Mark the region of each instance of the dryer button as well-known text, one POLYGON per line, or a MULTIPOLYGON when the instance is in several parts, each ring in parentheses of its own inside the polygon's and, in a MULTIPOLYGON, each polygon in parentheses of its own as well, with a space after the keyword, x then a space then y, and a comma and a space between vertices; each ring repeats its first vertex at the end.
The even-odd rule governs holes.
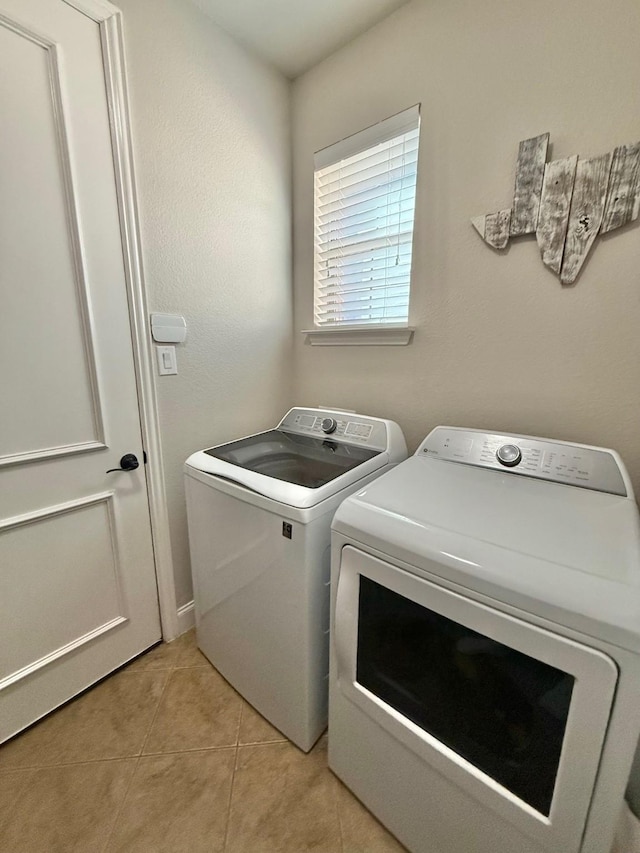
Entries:
POLYGON ((501 464, 507 467, 513 467, 519 464, 522 458, 520 448, 515 445, 507 444, 500 447, 496 453, 496 457, 501 464))

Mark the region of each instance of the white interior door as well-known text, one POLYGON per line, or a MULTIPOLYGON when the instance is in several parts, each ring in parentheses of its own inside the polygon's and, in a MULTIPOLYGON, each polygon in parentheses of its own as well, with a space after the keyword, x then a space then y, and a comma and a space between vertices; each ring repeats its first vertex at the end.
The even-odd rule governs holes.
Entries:
POLYGON ((138 404, 99 24, 63 0, 0 0, 0 361, 3 365, 0 389, 0 742, 17 732, 158 640, 161 636, 138 404), (136 470, 108 473, 126 452, 135 454, 141 464, 136 470))

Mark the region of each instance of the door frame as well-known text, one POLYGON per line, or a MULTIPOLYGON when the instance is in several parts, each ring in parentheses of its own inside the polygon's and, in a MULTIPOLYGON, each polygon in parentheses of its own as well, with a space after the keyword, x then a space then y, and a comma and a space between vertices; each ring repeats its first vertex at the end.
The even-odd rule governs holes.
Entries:
POLYGON ((105 0, 63 0, 69 5, 99 24, 105 78, 123 256, 141 431, 148 464, 145 468, 160 616, 163 639, 168 642, 178 636, 179 626, 169 528, 169 523, 152 347, 148 329, 148 312, 139 224, 124 45, 122 11, 105 0))

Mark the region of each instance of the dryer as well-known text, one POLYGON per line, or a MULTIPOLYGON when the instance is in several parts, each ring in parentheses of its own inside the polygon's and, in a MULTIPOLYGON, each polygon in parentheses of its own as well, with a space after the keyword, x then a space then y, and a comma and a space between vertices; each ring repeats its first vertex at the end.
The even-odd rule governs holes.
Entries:
POLYGON ((184 467, 198 647, 221 673, 265 718, 302 749, 308 751, 326 727, 328 694, 330 526, 335 509, 344 498, 407 457, 406 444, 399 426, 392 421, 340 411, 295 407, 273 429, 191 454, 184 467))
POLYGON ((329 729, 329 766, 408 848, 419 853, 609 853, 640 730, 640 522, 631 484, 621 458, 611 450, 515 435, 439 426, 424 440, 415 455, 347 499, 334 517, 332 540, 332 625, 329 729))

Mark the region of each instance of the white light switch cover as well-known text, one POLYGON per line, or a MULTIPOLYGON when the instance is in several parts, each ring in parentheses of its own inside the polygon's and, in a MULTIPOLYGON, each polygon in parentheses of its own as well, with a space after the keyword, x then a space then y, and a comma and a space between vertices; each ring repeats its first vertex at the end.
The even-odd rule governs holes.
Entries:
POLYGON ((177 367, 176 350, 174 346, 156 346, 156 352, 158 371, 159 375, 172 375, 178 372, 177 367))

